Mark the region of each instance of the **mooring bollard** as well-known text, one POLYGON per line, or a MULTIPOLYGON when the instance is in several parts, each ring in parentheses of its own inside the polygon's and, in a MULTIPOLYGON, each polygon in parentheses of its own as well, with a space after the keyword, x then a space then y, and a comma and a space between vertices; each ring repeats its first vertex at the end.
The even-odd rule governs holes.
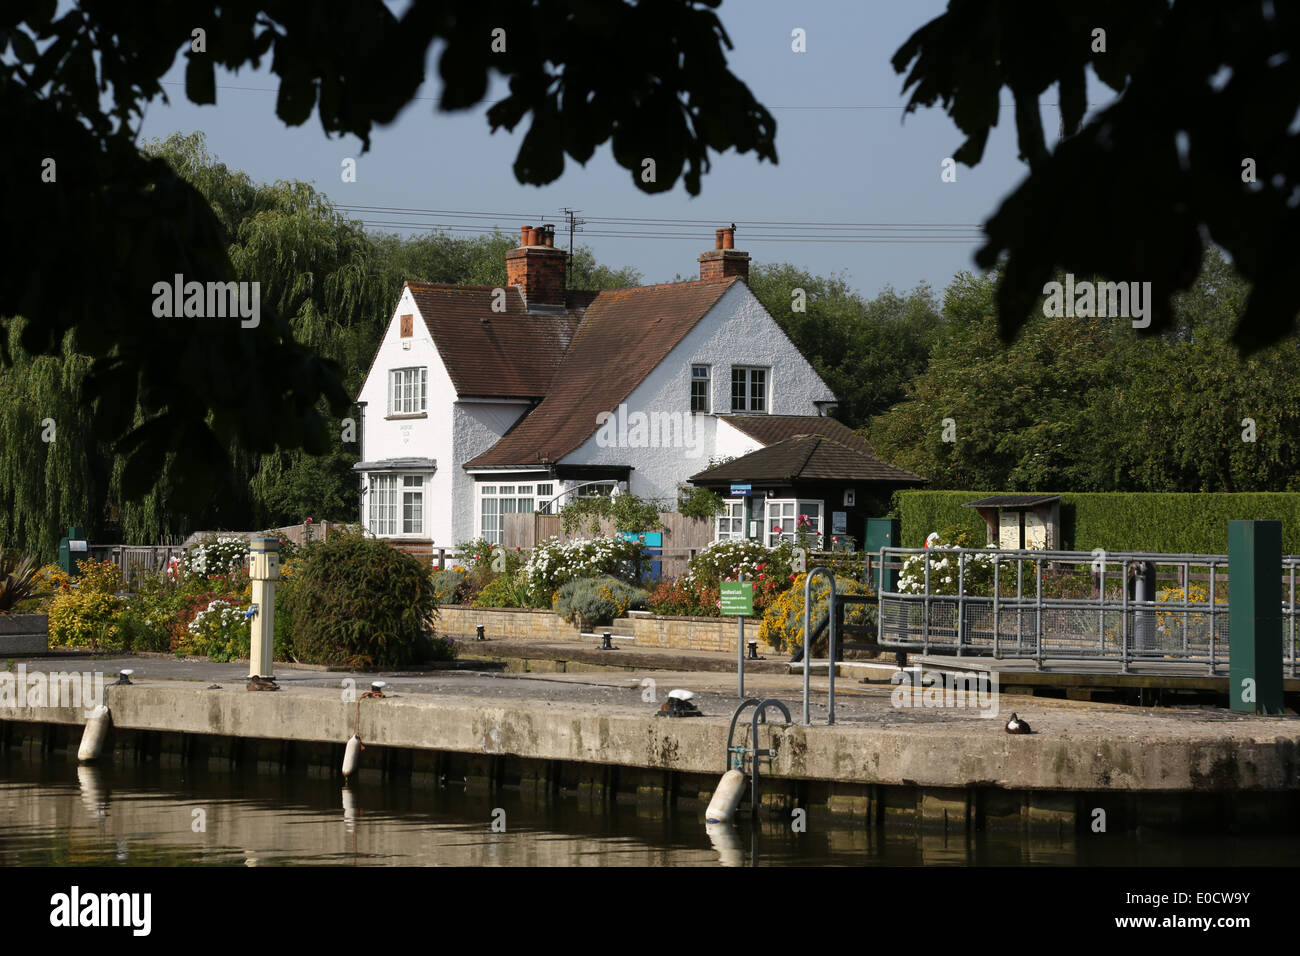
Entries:
POLYGON ((758 641, 749 641, 747 644, 749 652, 748 656, 750 660, 758 660, 757 649, 758 641))
POLYGON ((604 631, 602 635, 602 650, 610 650, 614 649, 612 642, 612 633, 609 631, 604 631))
POLYGON ((485 635, 485 626, 479 623, 476 627, 476 635, 475 639, 478 641, 482 641, 486 640, 485 635))

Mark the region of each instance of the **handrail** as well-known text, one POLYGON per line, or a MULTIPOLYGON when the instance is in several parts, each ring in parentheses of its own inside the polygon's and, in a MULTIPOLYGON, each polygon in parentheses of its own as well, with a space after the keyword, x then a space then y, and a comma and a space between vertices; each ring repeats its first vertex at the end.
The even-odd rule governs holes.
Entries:
POLYGON ((820 573, 829 580, 829 589, 827 617, 829 623, 828 646, 830 661, 828 669, 829 679, 829 701, 828 724, 834 724, 835 635, 836 584, 833 573, 826 566, 818 566, 811 569, 806 576, 804 586, 804 600, 803 623, 804 638, 803 657, 803 691, 802 722, 805 726, 810 725, 809 697, 811 666, 810 604, 811 598, 811 583, 814 577, 820 573))

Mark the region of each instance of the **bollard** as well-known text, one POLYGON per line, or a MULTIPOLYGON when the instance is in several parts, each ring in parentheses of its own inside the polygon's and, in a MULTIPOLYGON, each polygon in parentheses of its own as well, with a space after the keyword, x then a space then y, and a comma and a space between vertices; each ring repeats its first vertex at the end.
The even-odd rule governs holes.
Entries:
POLYGON ((600 649, 605 650, 610 650, 614 649, 612 642, 612 635, 610 631, 605 631, 602 635, 602 645, 600 649))
POLYGON ((476 626, 476 635, 475 639, 478 641, 482 641, 486 640, 485 635, 485 629, 484 625, 480 624, 476 626))
POLYGON ((749 641, 747 644, 749 652, 749 660, 758 660, 759 658, 757 654, 757 641, 749 641))

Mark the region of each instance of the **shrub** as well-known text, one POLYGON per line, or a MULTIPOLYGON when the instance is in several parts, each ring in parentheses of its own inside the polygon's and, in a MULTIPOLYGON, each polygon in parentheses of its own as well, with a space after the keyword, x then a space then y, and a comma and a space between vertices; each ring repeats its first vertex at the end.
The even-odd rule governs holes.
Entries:
POLYGON ((740 539, 715 542, 691 558, 685 577, 703 584, 715 585, 727 580, 735 580, 742 576, 747 580, 757 580, 772 577, 788 580, 794 559, 793 545, 783 541, 771 549, 756 540, 740 539))
POLYGON ((530 595, 527 581, 521 570, 511 574, 502 574, 487 583, 473 600, 473 606, 480 607, 517 608, 530 606, 530 595))
MULTIPOLYGON (((805 574, 798 574, 788 589, 764 612, 758 636, 778 650, 802 648, 804 635, 803 624, 805 574)), ((811 589, 812 603, 810 622, 814 629, 827 612, 829 597, 829 582, 820 574, 815 580, 811 589)), ((845 606, 842 623, 876 628, 879 611, 874 604, 856 604, 845 606)), ((835 577, 837 594, 868 595, 873 591, 856 579, 835 577)), ((825 653, 827 649, 827 635, 825 631, 814 644, 812 653, 825 653)))
POLYGON ((604 575, 596 578, 579 578, 568 581, 556 592, 553 602, 553 609, 567 620, 581 627, 607 625, 631 609, 644 609, 650 596, 644 590, 632 586, 612 576, 604 575))
MULTIPOLYGON (((897 585, 899 593, 923 594, 926 588, 926 564, 929 563, 929 590, 931 594, 956 595, 960 589, 966 596, 992 596, 994 564, 998 557, 997 549, 983 549, 983 553, 968 553, 963 561, 952 549, 963 546, 959 543, 947 544, 941 535, 924 553, 911 555, 903 562, 897 585)), ((950 540, 970 542, 968 538, 949 529, 950 540)))
POLYGON ((223 662, 239 658, 247 658, 250 653, 251 629, 244 615, 246 609, 231 601, 221 598, 214 598, 201 610, 196 613, 183 631, 181 640, 177 643, 176 650, 181 653, 209 656, 210 660, 223 662))
POLYGON ((720 591, 717 586, 703 585, 678 579, 678 581, 661 581, 652 590, 649 599, 649 607, 655 614, 717 617, 720 609, 720 591))
POLYGON ((458 568, 434 572, 432 576, 432 583, 436 602, 440 605, 459 604, 465 603, 463 599, 469 574, 464 568, 458 568))
POLYGON ((236 536, 211 536, 193 546, 186 554, 182 566, 183 574, 201 577, 229 574, 242 568, 246 570, 248 566, 249 546, 243 538, 236 536))
POLYGON ((293 619, 292 640, 293 656, 301 662, 350 667, 376 667, 397 666, 412 662, 428 650, 437 609, 430 575, 414 557, 394 549, 384 542, 355 533, 343 533, 308 547, 296 564, 295 585, 287 591, 284 603, 293 619))
MULTIPOLYGON (((794 547, 784 540, 772 549, 758 542, 747 540, 718 541, 697 554, 691 561, 686 572, 677 582, 686 594, 696 597, 700 605, 704 606, 706 593, 719 591, 721 582, 742 579, 754 582, 755 613, 760 614, 788 588, 793 577, 794 547)), ((716 605, 710 614, 717 616, 716 605)))
POLYGON ((110 561, 81 560, 76 563, 79 575, 74 585, 78 591, 108 594, 116 594, 123 589, 122 570, 110 561))
MULTIPOLYGON (((1064 493, 1060 503, 1061 549, 1087 552, 1099 547, 1111 551, 1136 550, 1163 553, 1227 553, 1227 521, 1232 519, 1281 520, 1283 527, 1283 553, 1300 554, 1300 492, 1205 493, 1064 493)), ((984 521, 964 503, 1000 493, 996 491, 905 491, 896 492, 894 507, 901 520, 901 546, 919 547, 930 532, 956 523, 969 530, 982 545, 986 535, 984 521)))
POLYGON ((551 606, 553 595, 562 585, 572 579, 608 575, 630 582, 636 582, 644 546, 638 541, 629 541, 618 537, 604 536, 595 538, 562 542, 557 538, 550 538, 535 547, 525 569, 531 600, 537 606, 551 606))
POLYGON ((55 595, 48 609, 50 642, 59 646, 90 647, 96 649, 116 649, 121 645, 117 617, 123 606, 123 601, 112 594, 94 590, 83 590, 78 588, 55 595))

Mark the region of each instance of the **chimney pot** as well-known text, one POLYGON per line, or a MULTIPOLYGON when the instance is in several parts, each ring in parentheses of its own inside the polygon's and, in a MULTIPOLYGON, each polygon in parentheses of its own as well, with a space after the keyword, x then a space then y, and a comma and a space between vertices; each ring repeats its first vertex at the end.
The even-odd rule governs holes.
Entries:
POLYGON ((506 257, 507 284, 518 288, 527 306, 564 306, 565 298, 567 252, 554 248, 554 225, 548 224, 540 227, 521 226, 521 248, 508 251, 506 257))
POLYGON ((734 228, 725 228, 720 230, 722 237, 722 243, 721 248, 726 249, 734 249, 734 228))
POLYGON ((715 229, 715 249, 719 249, 723 248, 723 229, 715 229))

